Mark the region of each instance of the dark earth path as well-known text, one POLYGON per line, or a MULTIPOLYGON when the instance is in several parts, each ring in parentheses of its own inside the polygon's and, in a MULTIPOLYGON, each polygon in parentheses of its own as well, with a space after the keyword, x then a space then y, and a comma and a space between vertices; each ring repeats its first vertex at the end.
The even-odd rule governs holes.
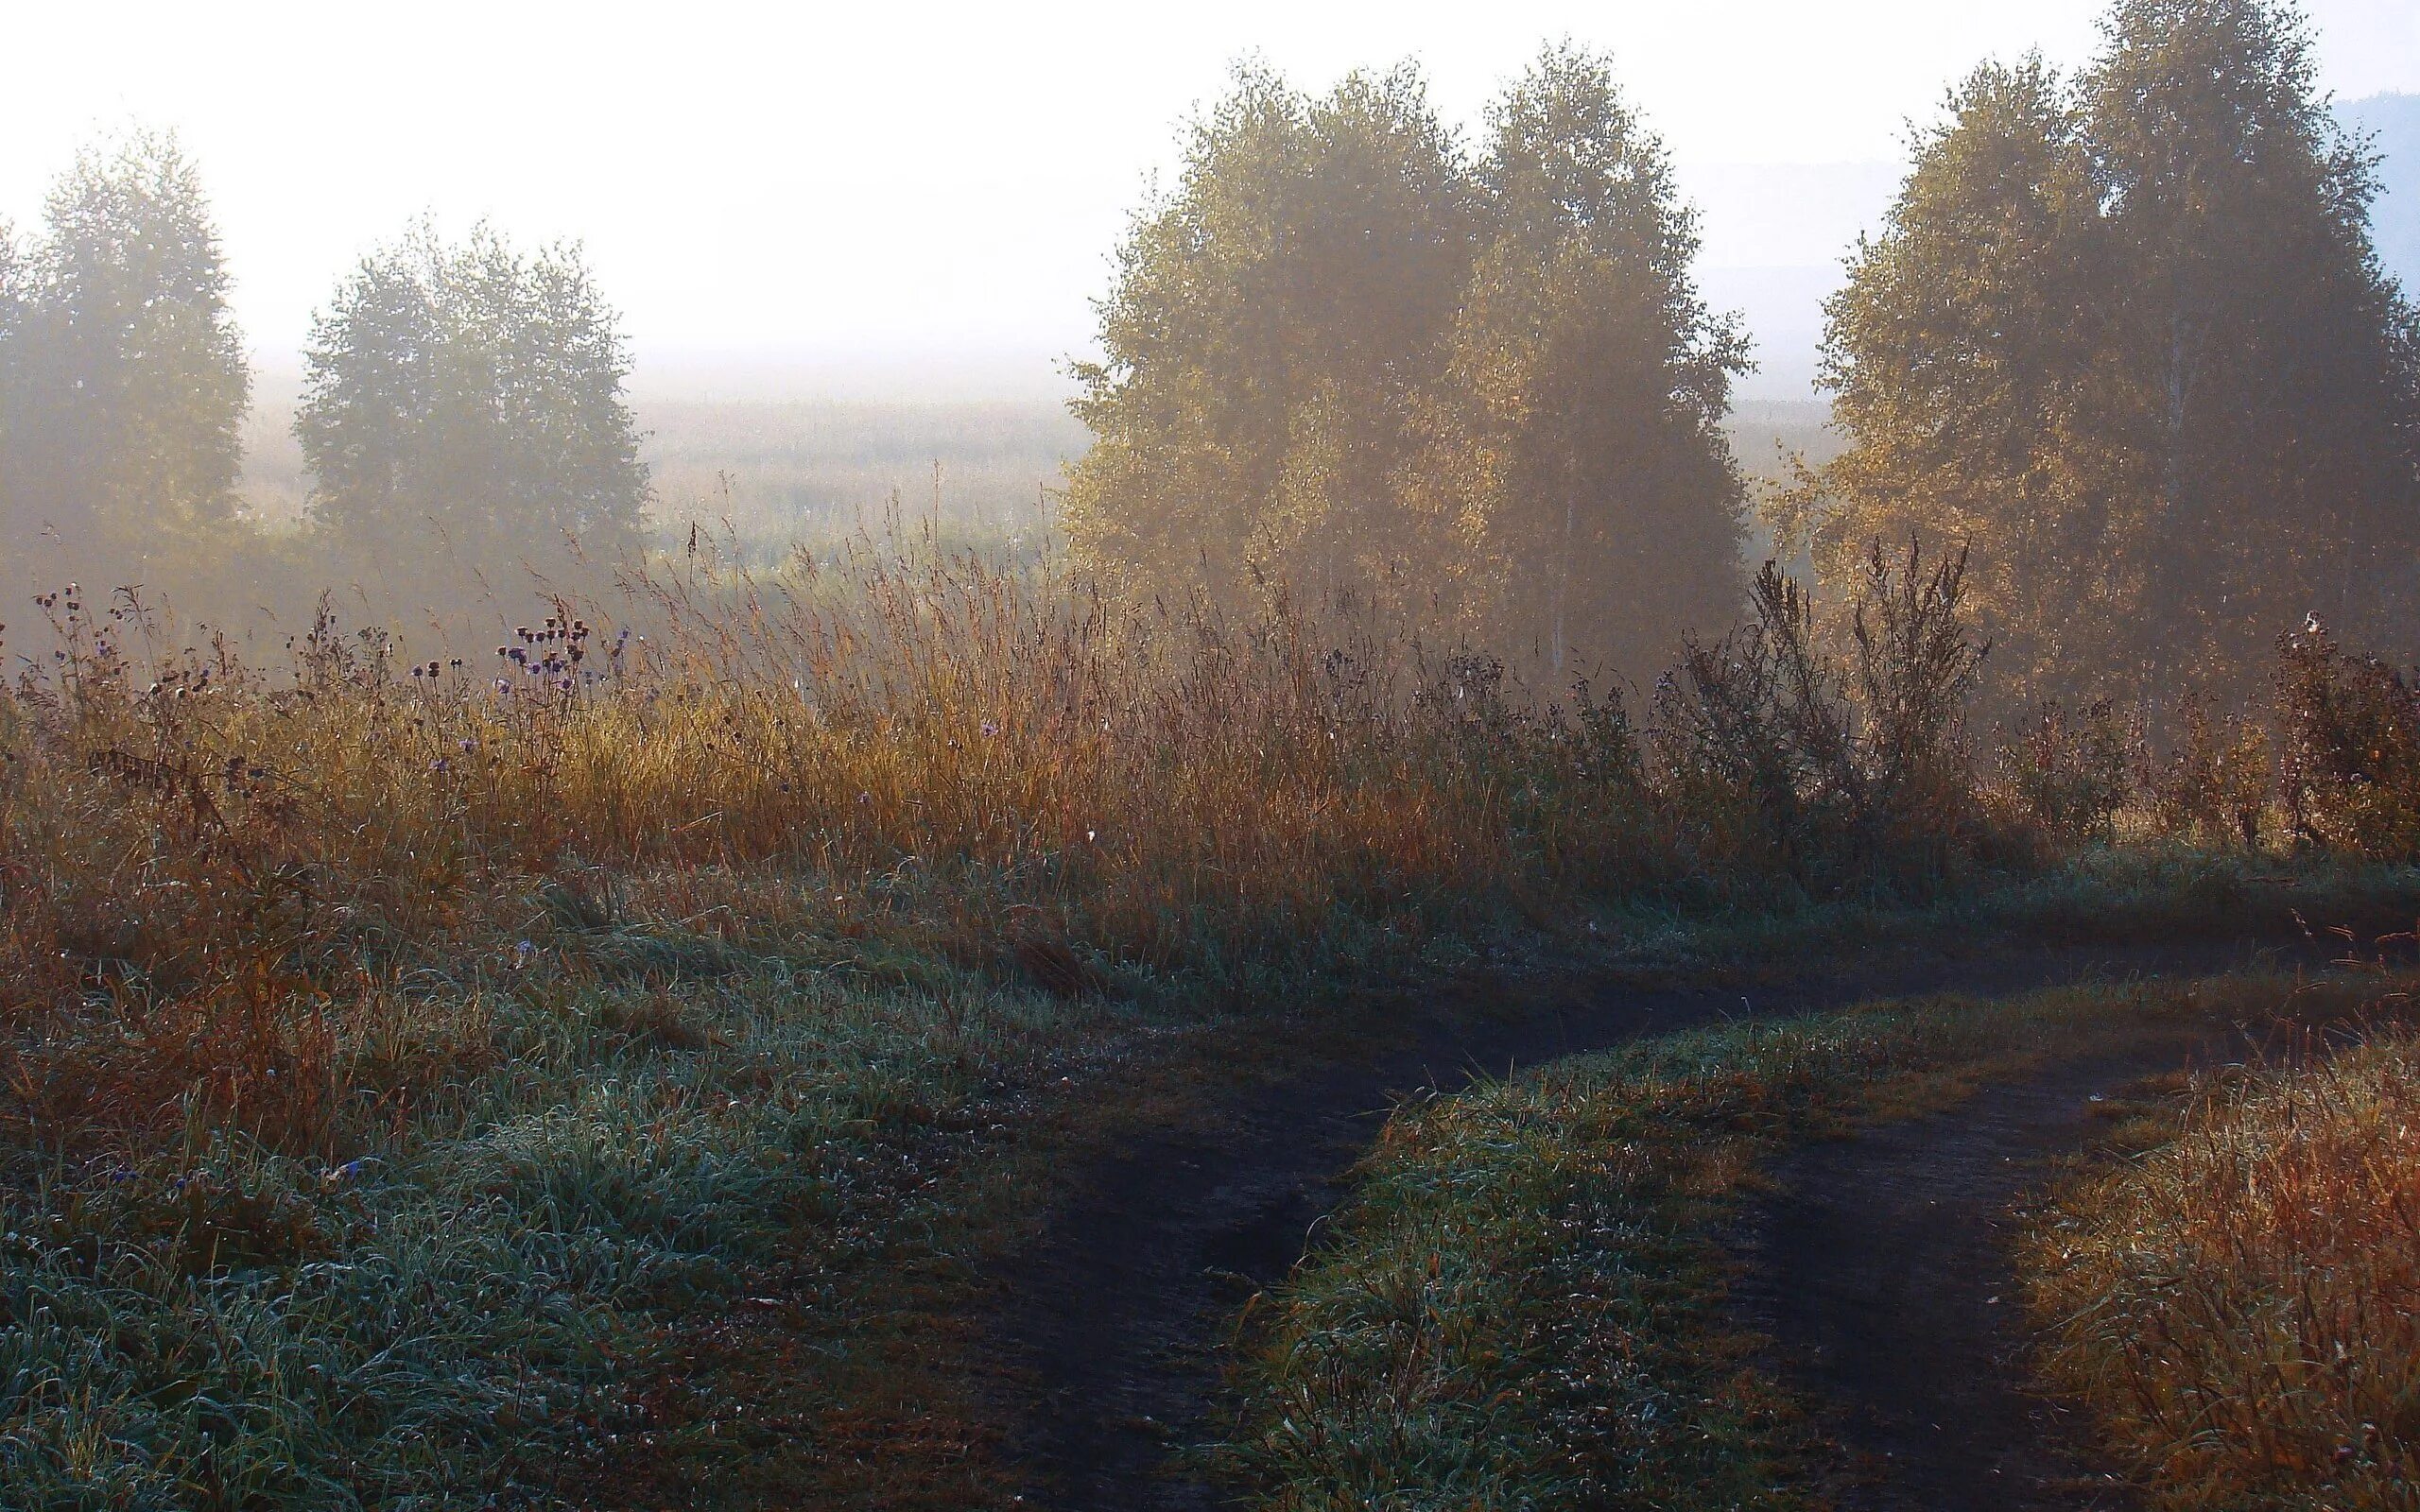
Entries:
MULTIPOLYGON (((1047 1215, 1042 1237, 1007 1268, 991 1339, 1012 1397, 1008 1439, 1028 1504, 1074 1512, 1219 1507, 1223 1500, 1181 1451, 1214 1435, 1221 1349, 1237 1309, 1253 1292, 1278 1281, 1301 1257, 1317 1222, 1342 1197, 1350 1169, 1401 1095, 1428 1089, 1450 1093, 1472 1079, 1733 1016, 1798 1014, 1884 997, 1951 989, 1994 996, 2060 983, 2211 971, 2246 964, 2250 945, 2051 947, 1867 962, 1832 955, 1832 971, 1774 987, 1664 988, 1583 981, 1461 987, 1397 1015, 1398 1031, 1238 1091, 1225 1106, 1128 1131, 1111 1147, 1080 1158, 1070 1197, 1047 1215)), ((2018 1108, 2013 1127, 2031 1127, 2018 1108)))
POLYGON ((1849 1508, 1967 1512, 2124 1507, 2134 1504, 2084 1445, 2083 1426, 2069 1410, 2027 1393, 2025 1320, 2009 1254, 2019 1199, 2052 1177, 2052 1160, 2089 1141, 2096 1105, 2129 1083, 2195 1058, 2197 1043, 2184 1039, 2157 1050, 2060 1065, 2023 1082, 1991 1088, 1940 1115, 1884 1125, 1847 1142, 1798 1151, 1772 1169, 1782 1194, 1763 1208, 1742 1245, 1751 1268, 1735 1294, 1752 1322, 1777 1343, 1783 1377, 1833 1406, 1827 1428, 1856 1457, 1855 1479, 1840 1499, 1849 1508))

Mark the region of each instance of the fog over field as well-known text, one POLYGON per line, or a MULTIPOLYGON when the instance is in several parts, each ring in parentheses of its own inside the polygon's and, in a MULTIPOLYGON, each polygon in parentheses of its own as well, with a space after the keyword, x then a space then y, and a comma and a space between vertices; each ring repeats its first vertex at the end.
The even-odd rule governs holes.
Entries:
MULTIPOLYGON (((781 398, 1019 398, 1067 391, 1053 365, 1087 349, 1109 248, 1147 181, 1173 165, 1179 115, 1219 95, 1230 62, 1255 55, 1308 85, 1407 57, 1426 65, 1441 112, 1472 130, 1480 102, 1543 36, 1605 46, 1675 159, 1681 191, 1703 214, 1704 294, 1746 316, 1762 365, 1739 388, 1747 398, 1806 398, 1822 295, 1856 233, 1876 224, 1904 163, 1907 125, 1936 108, 1942 83, 1984 55, 2077 60, 2091 49, 2094 5, 2079 0, 2007 9, 1876 0, 1824 8, 1759 3, 1703 9, 1526 0, 1474 11, 1435 4, 1301 8, 1252 3, 1150 17, 1090 3, 1015 14, 956 5, 909 5, 864 14, 721 3, 686 8, 426 5, 401 27, 370 11, 266 4, 222 13, 155 4, 29 10, 15 52, 41 60, 0 97, 0 218, 34 219, 47 178, 94 129, 130 121, 177 129, 203 167, 225 234, 238 319, 265 369, 295 367, 309 318, 343 268, 423 211, 458 230, 484 215, 524 240, 580 237, 627 322, 645 386, 698 398, 745 391, 781 398), (914 55, 909 75, 881 60, 914 55)), ((2322 85, 2346 100, 2420 86, 2420 21, 2402 0, 2326 0, 2315 6, 2322 85)))
MULTIPOLYGON (((641 347, 631 387, 666 519, 728 519, 750 534, 771 535, 876 513, 894 491, 920 507, 933 497, 934 464, 940 464, 944 512, 969 521, 1021 522, 1041 487, 1056 488, 1087 438, 1063 406, 1073 391, 1064 361, 1087 348, 1090 334, 1077 326, 1055 347, 1037 335, 1022 346, 798 348, 641 347)), ((1701 293, 1715 309, 1737 312, 1753 340, 1756 369, 1739 380, 1733 429, 1741 464, 1754 476, 1779 476, 1777 446, 1825 453, 1817 374, 1825 298, 1838 288, 1857 236, 1877 229, 1906 168, 1902 162, 1880 158, 1858 163, 1719 163, 1682 172, 1681 186, 1702 216, 1701 293)), ((2383 193, 2372 212, 2380 260, 2410 288, 2420 288, 2420 94, 2385 93, 2338 104, 2340 119, 2376 141, 2383 193)), ((309 485, 288 429, 300 370, 289 354, 265 350, 246 446, 244 494, 264 520, 297 517, 309 485)))
MULTIPOLYGON (((631 387, 665 520, 727 520, 752 537, 873 517, 893 494, 920 508, 934 499, 936 464, 944 514, 970 522, 1022 524, 1041 489, 1056 489, 1088 437, 1063 407, 1073 391, 1063 362, 1089 339, 1080 332, 1057 351, 785 352, 642 351, 631 387)), ((1756 370, 1740 380, 1731 429, 1740 464, 1753 477, 1780 478, 1790 452, 1822 463, 1838 443, 1822 429, 1826 405, 1816 386, 1824 299, 1841 285, 1848 248, 1881 222, 1905 165, 1880 159, 1855 163, 1714 163, 1682 180, 1702 217, 1701 292, 1712 307, 1737 312, 1754 341, 1756 370)), ((2382 94, 2338 106, 2342 120, 2376 140, 2384 192, 2372 213, 2379 257, 2408 288, 2420 288, 2420 94, 2382 94)), ((245 434, 244 496, 263 520, 298 519, 307 503, 308 478, 289 431, 300 369, 268 354, 256 380, 255 409, 245 434)))

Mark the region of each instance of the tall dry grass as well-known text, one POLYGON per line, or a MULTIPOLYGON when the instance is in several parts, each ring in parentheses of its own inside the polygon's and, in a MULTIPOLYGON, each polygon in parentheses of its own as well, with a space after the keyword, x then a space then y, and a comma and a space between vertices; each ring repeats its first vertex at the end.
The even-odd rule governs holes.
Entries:
POLYGON ((698 556, 628 576, 612 601, 544 603, 497 646, 424 659, 378 629, 347 631, 326 604, 276 667, 249 663, 224 639, 187 645, 138 594, 44 593, 49 646, 0 697, 0 987, 15 1008, 14 1117, 27 1138, 226 1122, 291 1148, 328 1138, 330 1021, 382 977, 431 951, 511 958, 522 899, 571 930, 652 923, 739 942, 768 922, 809 917, 829 932, 1076 994, 1127 975, 1186 970, 1232 979, 1349 932, 1412 936, 1515 892, 1624 882, 1643 854, 1635 752, 1618 705, 1593 698, 1533 709, 1484 658, 1433 655, 1345 620, 1289 611, 1237 624, 1201 610, 1119 610, 1060 580, 937 550, 865 542, 844 558, 759 577, 698 556))
POLYGON ((328 606, 267 665, 223 638, 188 638, 135 592, 43 593, 24 670, 0 695, 0 984, 15 1021, 12 1116, 26 1133, 230 1125, 292 1148, 330 1140, 348 1005, 430 952, 509 962, 537 916, 561 929, 673 928, 735 944, 781 921, 1072 995, 1176 971, 1231 987, 1355 940, 1382 949, 1514 909, 1536 919, 1580 898, 1654 894, 1762 902, 1875 887, 1933 893, 1987 866, 2042 861, 2115 832, 2121 809, 2158 833, 2402 855, 2401 832, 2359 817, 2412 785, 2407 761, 2381 779, 2345 754, 2345 740, 2411 724, 2408 689, 2331 648, 2290 661, 2280 780, 2257 772, 2241 730, 2103 779, 2099 721, 2037 725, 1995 778, 1975 756, 1965 713, 1986 665, 1964 617, 1961 562, 1872 557, 1844 647, 1818 644, 1804 593, 1769 569, 1738 633, 1685 652, 1635 725, 1617 689, 1528 689, 1489 656, 1393 633, 1350 605, 1289 606, 1236 620, 1198 606, 1117 606, 1060 574, 891 536, 758 575, 696 549, 622 575, 614 594, 543 600, 496 644, 426 654, 377 627, 347 629, 328 606), (2343 687, 2365 720, 2320 720, 2311 690, 2343 687))
MULTIPOLYGON (((333 608, 270 652, 181 626, 137 592, 49 591, 9 632, 18 669, 0 697, 0 1501, 47 1505, 105 1484, 112 1504, 322 1505, 483 1495, 620 1420, 625 1366, 661 1308, 715 1307, 780 1256, 870 1254, 938 1215, 928 1144, 990 1125, 985 1099, 1141 1022, 1129 1005, 1253 994, 1448 937, 1634 902, 1792 908, 1811 897, 1930 894, 1996 864, 2055 858, 2161 821, 2129 764, 2102 833, 2049 825, 1975 758, 1963 707, 1980 673, 1952 566, 1876 558, 1851 644, 1816 644, 1802 597, 1770 576, 1750 627, 1685 661, 1646 700, 1592 686, 1533 690, 1487 655, 1395 633, 1352 605, 1289 606, 1238 620, 1195 606, 1114 606, 1054 570, 885 538, 752 573, 702 541, 587 594, 547 594, 477 647, 340 624, 333 608)), ((2305 797, 2337 802, 2360 773, 2302 764, 2305 797)), ((2320 822, 2294 842, 2273 799, 2256 843, 2338 845, 2320 822)))
POLYGON ((2159 1504, 2180 1508, 2407 1509, 2420 1504, 2420 1038, 2399 1029, 2324 1058, 2203 1083, 2174 1142, 2070 1194, 2021 1247, 2033 1308, 2048 1328, 2045 1362, 2050 1378, 2091 1403, 2108 1437, 2142 1472, 2159 1504))

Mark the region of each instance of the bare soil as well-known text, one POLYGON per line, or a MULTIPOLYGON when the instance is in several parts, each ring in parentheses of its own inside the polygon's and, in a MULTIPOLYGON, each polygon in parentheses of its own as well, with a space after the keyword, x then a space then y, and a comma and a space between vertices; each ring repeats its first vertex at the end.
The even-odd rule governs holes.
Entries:
POLYGON ((2133 1506, 2124 1486, 2090 1450, 2083 1426, 2069 1408, 2026 1390, 2029 1339, 2009 1248, 2021 1200, 2052 1177, 2052 1161, 2088 1141, 2096 1108, 2129 1083, 2185 1063, 2195 1045, 2183 1040, 2141 1054, 2059 1065, 2023 1082, 1988 1089, 1947 1113, 1882 1126, 1848 1142, 1798 1151, 1772 1170, 1781 1194, 1758 1211, 1742 1245, 1749 1271, 1733 1295, 1760 1332, 1776 1342, 1782 1376, 1829 1405, 1826 1428, 1853 1459, 1840 1504, 1877 1512, 2029 1512, 2133 1506))

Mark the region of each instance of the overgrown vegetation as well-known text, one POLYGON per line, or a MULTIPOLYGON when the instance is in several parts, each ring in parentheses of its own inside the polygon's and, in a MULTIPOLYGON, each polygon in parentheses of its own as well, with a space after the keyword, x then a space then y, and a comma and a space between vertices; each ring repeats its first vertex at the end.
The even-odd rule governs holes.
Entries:
POLYGON ((2032 1308, 2046 1329, 2045 1370, 2062 1387, 2087 1403, 2160 1505, 2182 1508, 2409 1508, 2420 1461, 2412 1386, 2420 1365, 2420 1047, 2408 1029, 2391 1029, 2336 1050, 2197 1082, 2183 1118, 2149 1152, 2072 1188, 2021 1246, 2032 1308))
MULTIPOLYGON (((52 644, 0 698, 0 976, 10 1008, 1 1109, 17 1349, 56 1366, 11 1387, 9 1483, 39 1502, 82 1486, 230 1506, 351 1494, 378 1503, 513 1481, 534 1435, 561 1456, 606 1440, 656 1320, 724 1303, 765 1265, 842 1265, 924 1190, 915 1154, 1033 1084, 1044 1057, 1118 1043, 1121 1027, 1451 940, 1634 908, 1796 907, 1814 898, 1931 897, 1991 868, 2056 859, 2061 830, 1968 760, 1962 713, 1981 655, 1961 628, 1959 563, 1876 558, 1851 645, 1820 649, 1801 593, 1768 574, 1756 624, 1676 671, 1644 729, 1607 695, 1541 705, 1495 665, 1288 609, 1254 622, 1124 610, 1065 583, 895 541, 761 580, 713 564, 629 581, 611 608, 557 603, 473 667, 320 620, 276 670, 249 666, 224 643, 183 648, 136 595, 43 594, 52 644)), ((2290 799, 2265 806, 2255 854, 2328 845, 2327 815, 2402 777, 2329 743, 2411 695, 2331 646, 2294 643, 2290 799)), ((2155 837, 2175 805, 2128 787, 2108 824, 2155 837)))
MULTIPOLYGON (((715 529, 740 491, 687 457, 681 501, 650 496, 619 324, 576 251, 415 232, 356 268, 319 323, 294 432, 309 518, 270 532, 235 506, 249 371, 199 174, 165 136, 79 156, 24 245, 0 227, 0 526, 11 573, 39 575, 0 710, 0 1503, 226 1508, 568 1502, 676 1435, 834 1501, 881 1498, 866 1446, 941 1432, 973 1502, 976 1429, 940 1430, 862 1344, 1008 1228, 999 1163, 1049 1096, 1088 1093, 1164 1031, 1505 941, 1615 954, 1992 919, 2100 930, 2236 923, 2301 881, 2402 888, 2420 855, 2420 693, 2397 662, 2409 631, 2420 331, 2366 243, 2367 162, 2322 120, 2299 21, 2263 0, 2119 0, 2102 60, 2071 90, 2032 62, 1970 77, 1831 315, 1845 453, 1766 494, 1776 552, 1817 572, 1744 574, 1745 487, 1723 429, 1745 340, 1691 284, 1696 232, 1661 148, 1595 53, 1547 48, 1465 146, 1409 66, 1310 97, 1247 67, 1120 250, 1058 548, 1013 460, 954 517, 936 466, 930 524, 771 545, 715 529), (670 1384, 702 1323, 761 1314, 828 1348, 767 1402, 670 1384)), ((1775 1142, 1949 1089, 2051 1032, 2125 1034, 2175 1003, 2075 997, 1687 1037, 1420 1110, 1391 1134, 1344 1240, 1278 1299, 1236 1461, 1283 1504, 1616 1503, 1698 1493, 1785 1505, 1789 1412, 1708 1323, 1704 1219, 1775 1142)), ((1026 458, 1057 433, 1011 414, 986 422, 1026 458)), ((2250 1093, 2202 1142, 2273 1117, 2250 1093)))

